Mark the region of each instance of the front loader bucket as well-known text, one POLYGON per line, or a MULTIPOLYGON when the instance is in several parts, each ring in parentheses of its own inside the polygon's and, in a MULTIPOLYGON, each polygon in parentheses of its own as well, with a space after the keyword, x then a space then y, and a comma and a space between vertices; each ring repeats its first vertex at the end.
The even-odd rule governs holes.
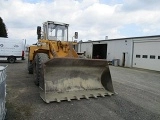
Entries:
POLYGON ((93 97, 97 98, 97 96, 100 96, 104 97, 106 95, 110 95, 114 94, 114 90, 113 87, 110 73, 107 61, 106 60, 86 59, 66 58, 53 58, 42 65, 41 73, 41 78, 39 82, 40 86, 40 95, 43 100, 48 103, 54 101, 60 102, 61 100, 65 100, 70 101, 71 99, 75 99, 80 100, 80 98, 84 98, 89 99, 89 97, 93 97))

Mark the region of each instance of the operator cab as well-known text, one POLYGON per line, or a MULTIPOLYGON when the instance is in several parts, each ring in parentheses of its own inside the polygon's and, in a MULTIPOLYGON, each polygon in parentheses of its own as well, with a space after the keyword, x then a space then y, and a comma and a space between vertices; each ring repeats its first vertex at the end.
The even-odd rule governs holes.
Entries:
MULTIPOLYGON (((53 21, 46 21, 48 22, 44 22, 43 25, 43 39, 50 40, 57 40, 64 41, 68 41, 68 28, 69 24, 62 23, 53 21)), ((38 31, 38 27, 37 30, 38 31)), ((38 34, 38 32, 36 33, 38 34)))

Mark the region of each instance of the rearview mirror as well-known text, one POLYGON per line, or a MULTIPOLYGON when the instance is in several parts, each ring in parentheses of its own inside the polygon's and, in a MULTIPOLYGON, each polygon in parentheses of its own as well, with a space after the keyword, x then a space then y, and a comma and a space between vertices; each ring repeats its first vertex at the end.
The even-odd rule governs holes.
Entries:
POLYGON ((41 39, 41 27, 39 26, 37 26, 37 31, 38 39, 41 39))
POLYGON ((74 34, 75 39, 78 39, 78 32, 75 32, 75 36, 74 34))

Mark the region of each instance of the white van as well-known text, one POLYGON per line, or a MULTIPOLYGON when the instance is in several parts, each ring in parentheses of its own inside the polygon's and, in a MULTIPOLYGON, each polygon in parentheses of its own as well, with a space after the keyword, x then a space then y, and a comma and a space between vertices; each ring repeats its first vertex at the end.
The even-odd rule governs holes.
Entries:
POLYGON ((8 60, 8 62, 13 63, 17 60, 24 60, 24 47, 25 49, 24 41, 22 40, 7 38, 0 37, 0 60, 8 60))

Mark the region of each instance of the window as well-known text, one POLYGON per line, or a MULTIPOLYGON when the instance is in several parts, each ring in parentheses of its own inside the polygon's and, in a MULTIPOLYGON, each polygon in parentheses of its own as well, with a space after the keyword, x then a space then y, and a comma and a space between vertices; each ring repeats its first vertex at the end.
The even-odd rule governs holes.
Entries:
POLYGON ((158 59, 160 59, 160 56, 158 56, 158 59))
POLYGON ((140 58, 140 55, 136 55, 136 58, 140 58))
POLYGON ((150 55, 150 59, 155 59, 155 55, 150 55))
POLYGON ((147 55, 143 55, 142 58, 148 58, 148 56, 147 55))

